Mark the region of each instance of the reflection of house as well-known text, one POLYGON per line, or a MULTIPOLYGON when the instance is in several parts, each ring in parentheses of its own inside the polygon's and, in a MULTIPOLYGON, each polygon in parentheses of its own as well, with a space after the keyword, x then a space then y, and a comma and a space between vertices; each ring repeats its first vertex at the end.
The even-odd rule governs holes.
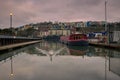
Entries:
POLYGON ((102 53, 103 51, 102 50, 104 49, 99 48, 95 48, 95 52, 98 53, 102 53))
POLYGON ((50 42, 45 42, 47 41, 40 43, 38 44, 40 44, 39 47, 39 48, 47 50, 52 50, 50 49, 55 50, 60 49, 62 44, 58 43, 50 42))

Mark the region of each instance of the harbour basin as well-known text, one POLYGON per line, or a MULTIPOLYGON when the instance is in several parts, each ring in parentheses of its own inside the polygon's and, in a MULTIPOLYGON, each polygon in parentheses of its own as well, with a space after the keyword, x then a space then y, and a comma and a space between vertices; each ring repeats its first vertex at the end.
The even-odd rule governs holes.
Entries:
POLYGON ((120 52, 112 50, 101 48, 89 46, 67 46, 59 43, 51 42, 42 42, 32 45, 31 45, 21 48, 11 51, 3 53, 0 54, 0 80, 120 80, 120 52))

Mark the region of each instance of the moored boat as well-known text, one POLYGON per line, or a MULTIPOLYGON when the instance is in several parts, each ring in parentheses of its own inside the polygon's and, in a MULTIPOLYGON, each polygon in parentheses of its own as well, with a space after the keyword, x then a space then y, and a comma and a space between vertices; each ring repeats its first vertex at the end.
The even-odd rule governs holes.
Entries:
POLYGON ((88 40, 86 35, 84 34, 72 34, 68 36, 61 36, 60 39, 61 42, 67 44, 68 45, 70 45, 75 46, 73 45, 78 46, 87 46, 88 44, 88 40))

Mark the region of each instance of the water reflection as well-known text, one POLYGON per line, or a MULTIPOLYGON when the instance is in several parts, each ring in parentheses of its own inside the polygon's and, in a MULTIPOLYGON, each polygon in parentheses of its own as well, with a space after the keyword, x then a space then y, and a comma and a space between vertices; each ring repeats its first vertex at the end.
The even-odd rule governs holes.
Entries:
POLYGON ((50 57, 50 61, 52 61, 52 57, 57 55, 58 54, 64 49, 66 48, 60 48, 60 49, 55 51, 51 50, 47 50, 49 51, 41 49, 37 47, 36 46, 36 50, 40 51, 41 53, 46 55, 50 57))
POLYGON ((13 70, 13 61, 12 56, 10 58, 11 64, 10 68, 11 66, 10 75, 10 80, 13 80, 14 75, 13 70))
POLYGON ((18 56, 19 55, 25 52, 26 52, 27 49, 31 47, 32 46, 28 46, 26 47, 25 47, 18 49, 12 51, 7 53, 0 53, 0 62, 4 62, 3 63, 10 60, 12 56, 13 57, 18 56))
POLYGON ((84 54, 85 56, 88 51, 88 46, 78 46, 80 47, 76 46, 68 46, 68 48, 70 55, 78 56, 82 56, 84 59, 84 54))
POLYGON ((8 80, 8 76, 9 78, 9 80, 69 80, 67 79, 72 80, 120 80, 120 76, 119 78, 120 72, 120 52, 99 48, 88 46, 89 47, 67 46, 59 43, 55 43, 51 42, 52 43, 47 42, 43 42, 41 43, 25 47, 11 52, 5 53, 0 55, 0 71, 1 71, 0 75, 0 79, 4 80, 8 80), (52 63, 50 62, 49 64, 49 60, 53 62, 52 63))
MULTIPOLYGON (((6 65, 8 66, 10 70, 8 72, 7 70, 9 80, 14 80, 15 75, 14 73, 14 69, 13 65, 14 67, 13 62, 14 62, 13 59, 14 58, 17 56, 18 56, 24 53, 26 49, 30 48, 32 46, 28 46, 26 47, 14 50, 10 52, 6 53, 4 52, 0 54, 0 66, 5 64, 5 63, 9 62, 11 64, 6 65)), ((6 80, 5 78, 4 80, 6 80)), ((2 73, 1 72, 1 74, 2 74, 2 73)), ((0 74, 0 76, 1 76, 1 75, 0 74)), ((6 76, 6 78, 7 78, 7 77, 6 76)))
POLYGON ((120 76, 120 52, 114 51, 109 51, 109 70, 114 73, 120 76))

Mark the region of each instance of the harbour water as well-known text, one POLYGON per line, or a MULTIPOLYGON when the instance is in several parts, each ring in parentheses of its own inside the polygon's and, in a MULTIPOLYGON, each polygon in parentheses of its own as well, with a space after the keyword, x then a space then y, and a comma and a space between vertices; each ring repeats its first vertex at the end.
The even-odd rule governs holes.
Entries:
POLYGON ((117 51, 100 48, 90 46, 86 47, 81 46, 75 46, 69 47, 65 45, 59 43, 51 42, 43 42, 32 45, 31 45, 18 49, 8 52, 2 53, 1 51, 0 54, 0 80, 120 80, 120 52, 117 51))

